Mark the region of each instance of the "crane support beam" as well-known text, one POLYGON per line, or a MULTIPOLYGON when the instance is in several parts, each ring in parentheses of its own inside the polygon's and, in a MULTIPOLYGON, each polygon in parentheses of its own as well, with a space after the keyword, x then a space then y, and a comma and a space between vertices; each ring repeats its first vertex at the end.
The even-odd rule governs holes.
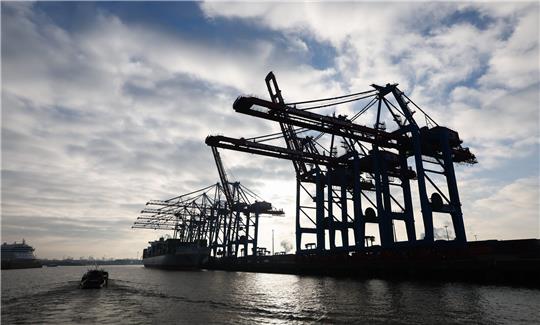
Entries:
POLYGON ((297 126, 352 139, 376 144, 382 147, 391 148, 398 148, 398 142, 404 137, 395 134, 356 124, 348 120, 344 116, 336 117, 323 115, 290 107, 284 104, 276 103, 254 97, 244 97, 242 96, 237 98, 233 105, 233 109, 237 112, 282 123, 286 123, 297 126), (267 110, 256 109, 254 107, 262 107, 267 110))
POLYGON ((239 139, 223 136, 208 136, 205 141, 206 144, 213 147, 217 147, 271 157, 279 158, 288 160, 299 161, 312 164, 331 165, 346 165, 347 161, 334 157, 323 155, 317 155, 312 153, 294 150, 276 146, 249 141, 245 139, 239 139))

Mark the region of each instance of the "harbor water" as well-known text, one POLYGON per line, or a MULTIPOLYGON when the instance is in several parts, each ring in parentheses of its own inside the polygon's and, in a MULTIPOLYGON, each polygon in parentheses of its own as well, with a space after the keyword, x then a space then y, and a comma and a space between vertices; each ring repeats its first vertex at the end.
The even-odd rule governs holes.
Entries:
POLYGON ((365 280, 341 278, 219 271, 167 271, 134 266, 106 266, 110 279, 109 286, 103 289, 83 290, 78 288, 79 280, 88 267, 63 266, 38 269, 6 270, 1 271, 1 324, 258 324, 364 324, 538 324, 540 320, 540 290, 520 287, 492 286, 457 283, 441 283, 390 281, 375 279, 365 280))

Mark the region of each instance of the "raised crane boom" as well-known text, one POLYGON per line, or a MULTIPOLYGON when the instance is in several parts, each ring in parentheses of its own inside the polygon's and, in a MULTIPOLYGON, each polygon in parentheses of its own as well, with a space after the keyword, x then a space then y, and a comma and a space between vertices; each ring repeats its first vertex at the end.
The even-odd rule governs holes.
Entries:
MULTIPOLYGON (((302 151, 302 146, 292 124, 288 123, 288 114, 285 110, 277 113, 277 116, 282 118, 279 123, 286 145, 289 150, 302 151)), ((266 84, 272 103, 279 105, 283 105, 284 101, 280 90, 273 72, 269 72, 265 78, 266 84)), ((298 178, 304 177, 308 173, 308 169, 304 162, 297 160, 292 160, 298 178)))
POLYGON ((211 147, 212 151, 217 168, 220 179, 227 202, 230 208, 231 207, 232 207, 234 203, 234 199, 229 186, 228 178, 226 173, 217 147, 213 146, 211 147))

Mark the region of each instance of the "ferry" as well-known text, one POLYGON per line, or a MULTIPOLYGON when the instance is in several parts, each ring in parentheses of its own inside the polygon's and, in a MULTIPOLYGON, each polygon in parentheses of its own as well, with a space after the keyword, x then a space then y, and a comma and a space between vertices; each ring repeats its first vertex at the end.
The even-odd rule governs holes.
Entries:
POLYGON ((27 244, 23 238, 22 243, 15 242, 11 244, 4 242, 1 246, 1 269, 12 269, 35 268, 41 268, 42 266, 41 262, 37 260, 34 254, 34 248, 27 244))

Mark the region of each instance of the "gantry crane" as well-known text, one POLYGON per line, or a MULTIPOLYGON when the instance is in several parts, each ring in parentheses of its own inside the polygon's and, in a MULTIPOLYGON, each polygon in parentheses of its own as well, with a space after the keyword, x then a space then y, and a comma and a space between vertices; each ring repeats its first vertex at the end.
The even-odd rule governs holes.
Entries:
POLYGON ((223 223, 227 213, 226 204, 219 184, 214 184, 199 190, 165 200, 152 200, 147 202, 146 208, 141 211, 141 216, 138 217, 132 228, 137 228, 159 230, 174 230, 173 238, 185 242, 191 242, 199 240, 206 242, 211 249, 211 251, 214 256, 218 255, 219 248, 223 247, 223 223))
POLYGON ((258 201, 250 202, 257 196, 252 192, 243 186, 238 182, 229 182, 222 160, 217 147, 211 147, 223 190, 226 197, 228 214, 228 219, 224 225, 226 243, 223 247, 224 256, 238 256, 240 246, 244 246, 240 249, 244 256, 253 255, 257 255, 258 247, 259 217, 262 215, 282 215, 284 211, 273 209, 271 203, 264 201, 258 201))
MULTIPOLYGON (((365 223, 378 223, 382 247, 395 247, 394 219, 405 221, 408 243, 416 242, 416 238, 410 180, 416 178, 424 227, 424 242, 433 242, 433 212, 450 214, 453 222, 456 242, 461 243, 466 241, 458 192, 453 166, 455 162, 476 163, 476 158, 467 148, 463 148, 457 132, 438 125, 414 103, 415 107, 424 113, 428 126, 419 128, 408 105, 411 101, 397 88, 397 84, 384 86, 372 85, 372 90, 333 98, 285 104, 272 72, 265 78, 272 102, 253 97, 239 97, 233 105, 234 110, 241 113, 279 122, 287 148, 260 143, 264 136, 251 139, 236 139, 220 136, 207 138, 207 144, 219 147, 292 160, 297 174, 296 227, 298 252, 302 252, 302 234, 316 233, 316 250, 325 251, 326 242, 325 233, 329 233, 329 251, 360 249, 365 245, 365 223), (353 118, 329 116, 308 111, 312 109, 349 102, 367 98, 371 99, 353 118), (331 135, 330 149, 322 154, 309 149, 314 146, 299 145, 303 141, 296 135, 307 130, 319 132, 331 135), (377 107, 376 120, 373 127, 353 123, 355 119, 371 107, 377 107), (382 121, 383 107, 387 109, 387 114, 397 123, 397 129, 390 132, 385 131, 386 122, 382 121), (333 146, 335 136, 341 137, 346 150, 341 156, 337 156, 333 146), (442 176, 446 182, 446 191, 442 190, 428 174, 442 176), (304 206, 300 197, 305 191, 315 203, 315 207, 304 206), (300 220, 303 214, 314 224, 315 228, 302 227, 300 220), (342 247, 335 247, 335 231, 342 231, 342 247), (349 248, 348 231, 351 227, 354 231, 355 245, 349 248), (401 188, 401 204, 391 189, 394 185, 401 188), (353 204, 353 217, 348 216, 347 205, 349 199, 353 204), (424 163, 437 164, 441 170, 425 168, 424 163), (315 221, 305 212, 310 208, 315 209, 315 221), (315 191, 307 191, 305 183, 315 183, 315 191), (415 170, 409 167, 407 161, 410 156, 414 158, 415 170), (362 212, 362 201, 366 201, 372 206, 362 212), (434 192, 429 199, 427 181, 434 192), (375 199, 369 199, 369 192, 374 192, 375 199), (367 177, 373 179, 375 184, 366 181, 367 177), (297 108, 303 104, 309 104, 313 106, 297 108), (320 104, 330 100, 331 104, 320 104), (398 207, 398 211, 393 210, 394 205, 398 207)), ((315 143, 313 137, 305 137, 307 143, 315 143)))
MULTIPOLYGON (((222 179, 227 186, 217 183, 193 192, 165 200, 150 200, 146 205, 132 227, 157 230, 174 230, 173 238, 185 242, 202 241, 206 242, 213 257, 239 257, 238 251, 241 251, 243 256, 257 255, 258 249, 258 235, 259 217, 265 215, 282 215, 284 211, 274 209, 270 203, 256 200, 257 196, 250 190, 237 182, 229 184, 224 173, 222 179), (228 193, 224 188, 228 188, 228 193)), ((218 152, 218 161, 224 171, 218 152)))

